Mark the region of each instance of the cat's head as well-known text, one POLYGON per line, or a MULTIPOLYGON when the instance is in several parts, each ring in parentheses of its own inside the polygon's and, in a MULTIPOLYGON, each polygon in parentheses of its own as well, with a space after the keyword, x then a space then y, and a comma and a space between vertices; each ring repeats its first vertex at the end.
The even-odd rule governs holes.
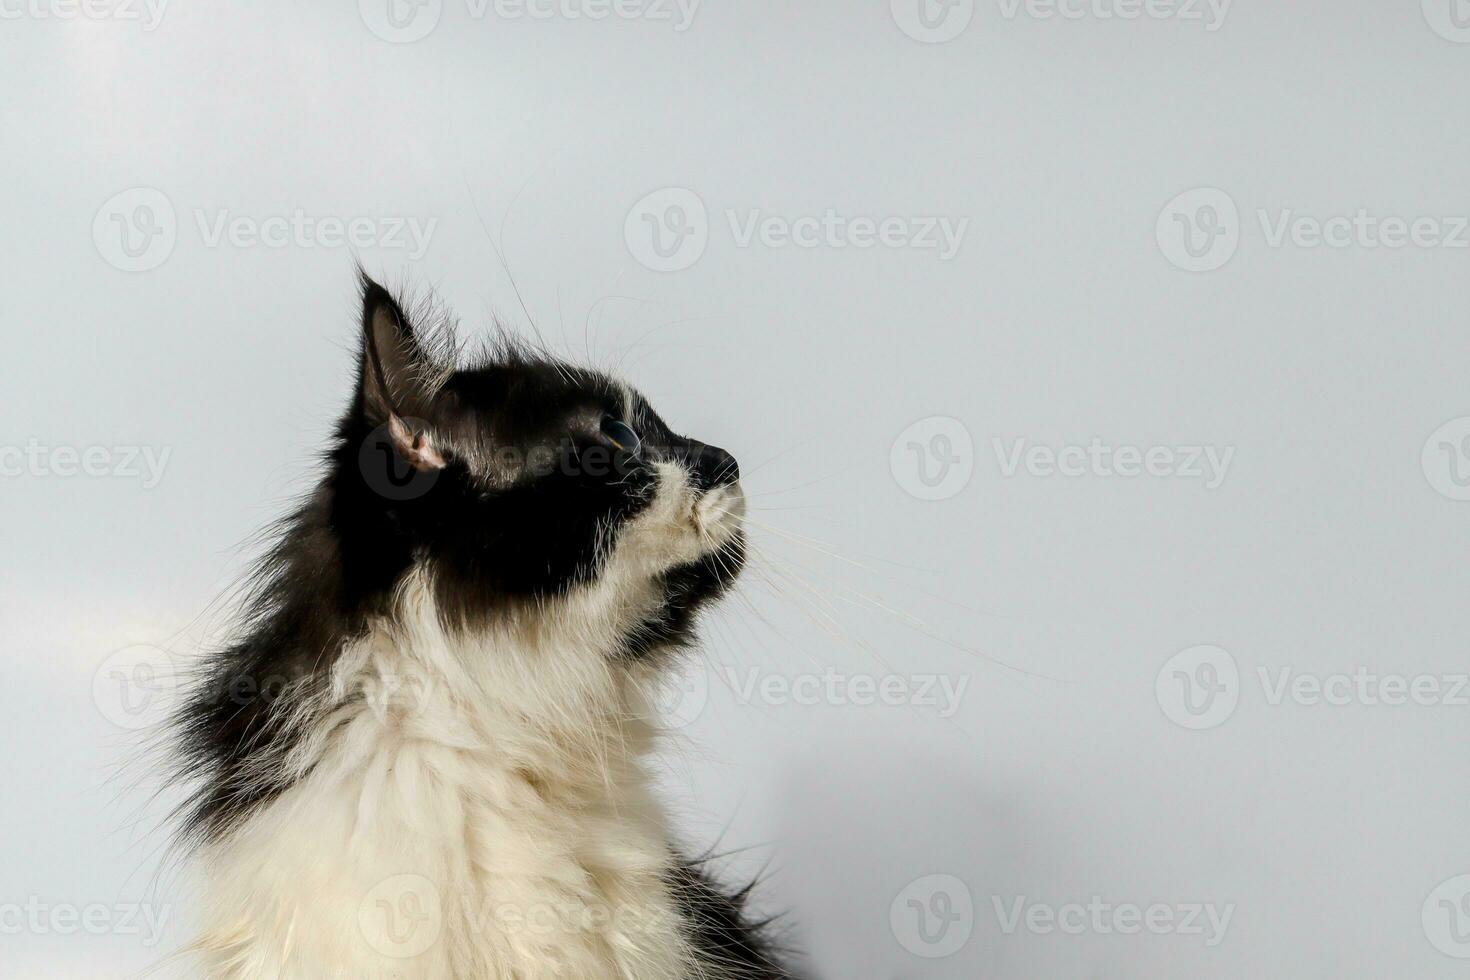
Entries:
POLYGON ((618 380, 504 340, 470 366, 457 364, 455 353, 421 335, 405 309, 388 291, 364 276, 361 343, 355 399, 339 427, 340 444, 333 458, 331 520, 340 538, 344 569, 358 591, 387 590, 411 567, 427 570, 441 612, 464 625, 575 601, 627 626, 616 653, 634 657, 686 639, 698 609, 728 588, 744 562, 743 501, 736 461, 729 453, 671 430, 640 393, 618 380))

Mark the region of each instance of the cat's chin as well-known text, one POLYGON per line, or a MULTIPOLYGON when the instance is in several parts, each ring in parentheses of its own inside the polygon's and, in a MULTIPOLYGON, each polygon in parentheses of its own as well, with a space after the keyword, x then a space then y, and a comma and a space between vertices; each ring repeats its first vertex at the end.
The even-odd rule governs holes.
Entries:
POLYGON ((669 576, 670 581, 679 584, 681 598, 694 609, 720 597, 731 588, 745 564, 746 554, 744 523, 746 504, 741 485, 737 482, 714 487, 701 493, 693 505, 691 517, 697 535, 705 550, 697 558, 678 567, 669 576))
POLYGON ((730 531, 722 544, 698 559, 676 568, 666 577, 672 591, 680 601, 692 611, 697 611, 722 597, 733 587, 746 562, 746 544, 744 531, 737 525, 730 531))
POLYGON ((741 535, 746 511, 745 497, 739 483, 734 483, 715 487, 702 493, 692 509, 692 518, 697 534, 717 551, 734 538, 741 535))

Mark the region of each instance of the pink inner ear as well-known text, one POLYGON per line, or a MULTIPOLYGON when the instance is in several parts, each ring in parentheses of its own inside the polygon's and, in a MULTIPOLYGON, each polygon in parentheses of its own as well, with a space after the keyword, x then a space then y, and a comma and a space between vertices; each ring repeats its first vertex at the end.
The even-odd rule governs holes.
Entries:
POLYGON ((396 414, 391 414, 389 421, 389 434, 395 448, 406 461, 417 470, 424 471, 443 469, 447 464, 444 457, 433 444, 427 432, 413 432, 405 421, 396 414))

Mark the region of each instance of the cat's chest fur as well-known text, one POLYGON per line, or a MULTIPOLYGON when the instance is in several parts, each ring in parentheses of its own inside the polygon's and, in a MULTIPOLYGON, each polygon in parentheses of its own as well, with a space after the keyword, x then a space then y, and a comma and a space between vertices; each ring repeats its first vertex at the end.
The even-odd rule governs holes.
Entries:
POLYGON ((503 633, 456 641, 439 628, 427 606, 393 632, 377 631, 344 651, 287 764, 301 771, 297 782, 212 848, 204 946, 212 977, 347 978, 570 978, 675 980, 699 973, 668 881, 674 860, 639 762, 651 739, 637 678, 578 647, 596 636, 529 635, 509 626, 503 633), (513 657, 496 645, 520 643, 513 657))

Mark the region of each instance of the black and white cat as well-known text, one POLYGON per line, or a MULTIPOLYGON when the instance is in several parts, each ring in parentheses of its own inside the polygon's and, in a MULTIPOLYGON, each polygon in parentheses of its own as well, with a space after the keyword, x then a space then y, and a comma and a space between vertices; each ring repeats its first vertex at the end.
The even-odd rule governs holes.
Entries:
POLYGON ((243 636, 213 657, 178 717, 179 772, 194 788, 184 815, 185 839, 198 848, 206 882, 202 934, 194 947, 209 978, 288 980, 403 978, 647 980, 763 980, 788 976, 742 908, 672 846, 641 764, 657 732, 651 699, 674 651, 692 641, 698 611, 730 586, 744 562, 743 499, 736 460, 722 450, 673 433, 639 394, 621 382, 506 341, 469 368, 379 285, 364 277, 358 384, 314 491, 283 528, 252 590, 243 636))

